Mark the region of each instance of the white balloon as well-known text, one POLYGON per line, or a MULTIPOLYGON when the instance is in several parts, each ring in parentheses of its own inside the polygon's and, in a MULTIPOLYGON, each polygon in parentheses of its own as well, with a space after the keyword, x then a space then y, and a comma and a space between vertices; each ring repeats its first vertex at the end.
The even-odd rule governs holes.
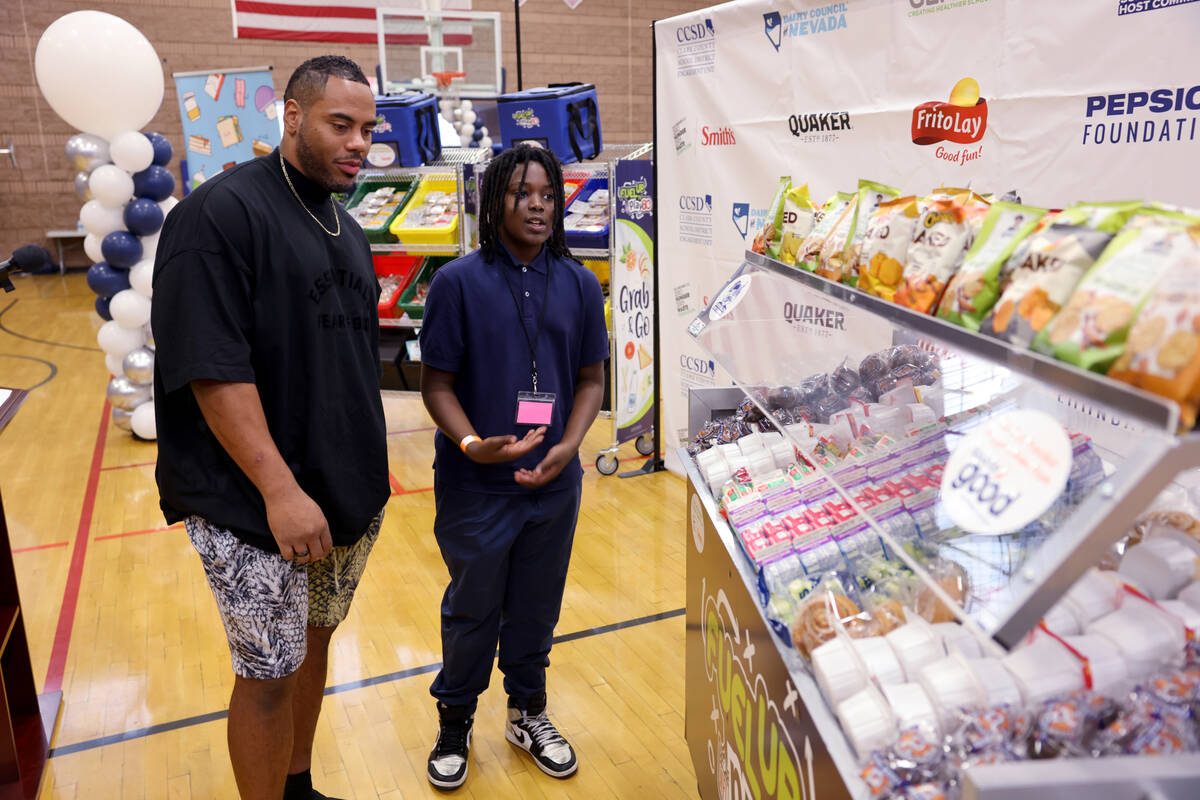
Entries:
POLYGON ((147 298, 152 298, 152 292, 153 258, 144 258, 132 267, 129 272, 129 278, 132 288, 142 295, 147 298))
POLYGON ((472 109, 473 105, 472 101, 468 99, 461 100, 460 108, 464 111, 468 111, 472 109))
POLYGON ((134 189, 133 179, 129 173, 114 164, 107 164, 96 168, 92 173, 89 179, 89 187, 93 196, 102 204, 109 207, 122 208, 133 197, 134 189))
POLYGON ((465 147, 469 146, 469 145, 472 140, 472 136, 467 133, 461 133, 460 136, 460 141, 462 146, 465 147))
POLYGON ((127 172, 136 173, 148 168, 153 161, 154 153, 153 145, 145 135, 137 131, 126 131, 115 136, 110 143, 110 155, 114 164, 127 172))
POLYGON ((156 439, 156 421, 153 401, 147 401, 138 406, 133 410, 131 420, 132 433, 143 439, 152 440, 156 439))
POLYGON ((142 128, 153 119, 162 102, 164 85, 162 64, 153 46, 137 28, 119 17, 100 11, 86 10, 66 14, 49 25, 39 40, 35 57, 35 75, 43 96, 56 113, 75 128, 110 140, 118 133, 142 128))
POLYGON ((160 230, 152 234, 146 236, 138 237, 143 247, 143 260, 149 260, 153 262, 157 249, 158 244, 160 240, 161 228, 160 230))
POLYGON ((479 128, 479 129, 483 137, 489 137, 489 130, 486 125, 479 128))
POLYGON ((463 116, 463 112, 461 108, 458 108, 454 110, 454 115, 455 119, 459 119, 463 116))
POLYGON ((467 109, 462 112, 462 116, 461 118, 464 124, 469 124, 473 126, 474 123, 477 118, 477 112, 467 109))
POLYGON ((137 328, 140 334, 142 327, 150 321, 151 311, 151 302, 147 297, 133 289, 127 289, 119 292, 112 297, 109 308, 113 320, 125 328, 137 328))
POLYGON ((104 260, 103 254, 101 248, 101 242, 102 238, 90 232, 84 239, 83 245, 86 255, 94 262, 99 262, 104 260))
MULTIPOLYGON (((101 349, 107 354, 122 359, 132 350, 143 345, 145 341, 144 331, 140 328, 127 328, 122 326, 114 320, 105 323, 100 329, 97 336, 97 341, 101 349)), ((124 373, 117 373, 118 377, 124 373)))
POLYGON ((102 204, 99 200, 93 199, 84 204, 80 212, 80 220, 85 230, 101 239, 108 234, 115 231, 125 229, 122 207, 113 207, 102 204))
POLYGON ((159 206, 163 210, 164 218, 168 215, 173 208, 178 205, 180 201, 172 195, 168 197, 164 200, 159 202, 159 206))
POLYGON ((493 145, 493 140, 488 136, 484 136, 479 142, 479 146, 482 148, 487 149, 491 148, 493 145))
POLYGON ((123 358, 110 354, 105 354, 105 364, 111 376, 118 376, 123 375, 123 358))

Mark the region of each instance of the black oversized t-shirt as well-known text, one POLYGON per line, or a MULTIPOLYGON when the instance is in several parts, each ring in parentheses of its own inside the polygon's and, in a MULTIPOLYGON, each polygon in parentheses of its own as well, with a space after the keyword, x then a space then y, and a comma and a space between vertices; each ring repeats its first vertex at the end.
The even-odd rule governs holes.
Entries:
MULTIPOLYGON (((231 168, 201 185, 171 211, 163 228, 153 274, 152 328, 156 339, 155 397, 159 455, 156 474, 162 509, 169 524, 195 514, 266 550, 277 551, 260 493, 221 446, 205 422, 188 382, 200 379, 255 383, 272 438, 303 490, 323 509, 336 546, 355 542, 390 496, 385 427, 379 385, 378 286, 367 241, 359 225, 337 206, 342 232, 335 238, 321 228, 286 184, 277 151, 231 168)), ((330 231, 336 230, 330 195, 289 165, 288 175, 305 203, 330 231)))

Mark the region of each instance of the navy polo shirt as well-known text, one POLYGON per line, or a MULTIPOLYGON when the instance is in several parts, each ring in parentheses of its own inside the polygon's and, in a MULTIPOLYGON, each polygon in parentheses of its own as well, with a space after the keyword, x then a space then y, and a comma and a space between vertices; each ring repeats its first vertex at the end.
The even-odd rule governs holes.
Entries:
MULTIPOLYGON (((576 261, 552 256, 545 247, 530 265, 521 264, 501 245, 489 264, 478 250, 441 267, 431 281, 420 336, 422 363, 455 374, 454 393, 480 437, 511 434, 522 437, 530 428, 515 424, 517 393, 532 390, 530 352, 521 324, 533 339, 545 306, 543 329, 536 343, 539 392, 557 394, 551 422, 540 447, 512 463, 477 465, 461 452, 458 445, 439 431, 435 437, 435 484, 440 487, 494 494, 522 494, 532 491, 516 483, 512 474, 518 469, 536 467, 553 445, 561 441, 574 401, 574 392, 580 368, 606 360, 609 350, 601 287, 595 275, 576 261)), ((577 455, 553 481, 535 491, 555 491, 577 485, 583 474, 577 455)))

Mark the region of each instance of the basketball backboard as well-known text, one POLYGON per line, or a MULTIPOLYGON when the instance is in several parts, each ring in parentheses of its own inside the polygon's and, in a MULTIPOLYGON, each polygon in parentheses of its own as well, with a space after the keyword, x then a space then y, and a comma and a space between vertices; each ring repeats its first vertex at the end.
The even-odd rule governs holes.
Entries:
POLYGON ((501 90, 501 57, 500 14, 492 12, 447 11, 443 13, 381 8, 377 10, 380 70, 382 78, 381 94, 416 88, 442 95, 486 96, 499 94, 501 90), (446 80, 456 73, 453 82, 447 87, 446 80))

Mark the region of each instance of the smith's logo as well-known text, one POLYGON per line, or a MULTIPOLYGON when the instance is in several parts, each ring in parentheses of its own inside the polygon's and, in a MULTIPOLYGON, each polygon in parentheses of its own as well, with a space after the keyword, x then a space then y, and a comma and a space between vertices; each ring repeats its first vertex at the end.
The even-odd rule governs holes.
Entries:
POLYGON ((843 312, 823 307, 787 302, 784 306, 784 319, 791 324, 805 324, 837 330, 844 330, 844 324, 845 316, 843 312))
POLYGON ((706 126, 702 126, 701 131, 701 142, 702 146, 729 146, 736 145, 736 139, 733 131, 731 127, 710 128, 706 126))
POLYGON ((920 145, 930 145, 945 141, 961 144, 971 144, 981 140, 986 130, 987 118, 987 101, 981 97, 978 83, 970 77, 959 80, 951 93, 949 102, 931 101, 922 104, 913 109, 911 133, 912 143, 920 145))

